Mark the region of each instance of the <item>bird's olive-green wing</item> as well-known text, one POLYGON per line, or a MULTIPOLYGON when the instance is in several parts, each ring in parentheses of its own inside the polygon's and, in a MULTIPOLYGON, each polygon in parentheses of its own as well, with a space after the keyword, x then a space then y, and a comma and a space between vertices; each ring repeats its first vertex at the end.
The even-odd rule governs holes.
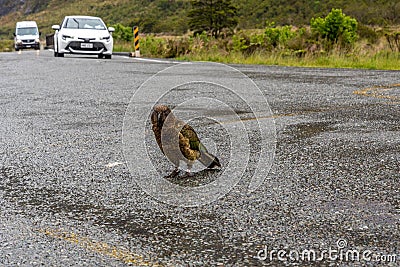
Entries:
POLYGON ((179 147, 181 152, 185 158, 191 161, 193 161, 197 160, 200 156, 200 152, 191 148, 189 139, 183 136, 183 135, 180 131, 179 136, 179 147))
POLYGON ((217 166, 221 167, 221 165, 218 158, 208 152, 206 148, 200 141, 196 133, 193 129, 193 128, 188 125, 185 125, 182 129, 180 133, 182 137, 182 139, 186 139, 187 145, 191 146, 190 147, 186 152, 181 149, 182 153, 184 154, 186 158, 189 158, 185 153, 191 152, 196 155, 196 159, 198 159, 202 164, 208 168, 213 168, 217 166))
POLYGON ((191 160, 197 159, 199 156, 199 152, 202 145, 196 133, 192 127, 186 124, 182 128, 180 132, 180 136, 179 139, 181 150, 184 156, 187 158, 191 160))
POLYGON ((189 139, 190 147, 192 149, 198 151, 206 150, 204 146, 201 143, 196 133, 192 127, 190 125, 186 124, 181 130, 182 135, 187 138, 189 139))

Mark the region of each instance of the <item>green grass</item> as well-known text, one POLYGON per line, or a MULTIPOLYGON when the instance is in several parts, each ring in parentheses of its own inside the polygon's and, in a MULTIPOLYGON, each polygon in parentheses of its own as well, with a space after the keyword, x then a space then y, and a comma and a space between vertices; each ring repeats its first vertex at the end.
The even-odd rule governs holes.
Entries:
MULTIPOLYGON (((250 55, 246 55, 241 52, 236 51, 228 52, 224 50, 215 48, 209 49, 206 48, 198 50, 194 50, 187 54, 178 56, 175 59, 189 61, 210 61, 223 63, 242 64, 251 64, 274 65, 288 66, 311 67, 334 68, 376 69, 385 70, 400 70, 400 53, 388 50, 376 51, 371 51, 361 54, 362 53, 345 54, 335 51, 325 55, 309 56, 300 57, 279 52, 256 52, 250 55)), ((141 55, 144 57, 154 57, 161 58, 166 56, 167 44, 162 38, 151 37, 141 38, 141 55)), ((133 47, 130 42, 121 42, 115 41, 114 51, 121 52, 133 52, 133 47)))
MULTIPOLYGON (((201 49, 175 58, 179 60, 200 61, 209 61, 225 63, 242 64, 253 64, 272 65, 289 66, 310 67, 333 68, 377 69, 382 70, 400 70, 400 53, 388 50, 384 50, 375 52, 371 51, 363 55, 355 54, 345 55, 335 52, 325 55, 300 57, 270 52, 264 53, 257 52, 251 55, 245 55, 240 52, 228 52, 217 49, 201 49)), ((166 43, 162 39, 151 36, 145 38, 141 38, 141 55, 144 57, 164 57, 163 51, 166 49, 166 43)), ((133 46, 131 42, 115 41, 114 48, 114 52, 133 52, 133 46)), ((14 51, 13 44, 13 40, 0 40, 0 52, 9 52, 14 51)))
POLYGON ((114 45, 113 50, 115 52, 133 52, 133 44, 132 42, 118 41, 114 41, 114 45))
POLYGON ((176 59, 194 61, 212 61, 225 63, 275 65, 286 66, 311 67, 330 68, 343 68, 366 69, 395 70, 400 70, 400 53, 389 52, 381 53, 360 57, 354 56, 330 55, 301 57, 301 58, 294 56, 283 56, 275 53, 265 54, 255 54, 248 56, 246 56, 240 53, 220 54, 212 54, 206 53, 192 54, 179 57, 176 59))
POLYGON ((14 41, 12 40, 0 40, 0 52, 10 52, 14 50, 14 41))
MULTIPOLYGON (((178 60, 193 61, 209 61, 225 63, 242 64, 256 64, 306 67, 337 68, 375 69, 388 70, 400 70, 400 53, 392 51, 387 47, 383 46, 379 47, 371 47, 365 50, 365 45, 361 42, 354 47, 350 52, 344 52, 338 49, 328 52, 315 54, 307 53, 305 55, 299 56, 294 53, 280 50, 274 51, 257 51, 249 55, 240 51, 227 51, 223 48, 213 41, 208 43, 197 40, 186 41, 189 39, 182 37, 157 37, 151 35, 140 38, 141 46, 141 55, 144 57, 155 57, 160 58, 172 56, 178 60), (175 55, 170 51, 188 51, 175 55)), ((128 42, 119 43, 115 46, 122 51, 132 51, 132 45, 128 42)))

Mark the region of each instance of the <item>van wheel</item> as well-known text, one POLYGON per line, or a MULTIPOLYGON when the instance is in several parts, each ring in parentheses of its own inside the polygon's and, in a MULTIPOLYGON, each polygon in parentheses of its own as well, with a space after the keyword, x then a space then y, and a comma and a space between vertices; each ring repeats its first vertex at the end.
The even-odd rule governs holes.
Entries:
POLYGON ((98 59, 102 59, 103 58, 103 54, 98 54, 98 59))
POLYGON ((105 59, 111 59, 112 57, 112 55, 105 55, 105 59))
POLYGON ((54 57, 58 57, 58 54, 55 50, 54 53, 54 57))
POLYGON ((20 49, 19 48, 15 48, 15 51, 19 51, 20 49))
POLYGON ((57 53, 57 57, 64 57, 64 53, 57 53))

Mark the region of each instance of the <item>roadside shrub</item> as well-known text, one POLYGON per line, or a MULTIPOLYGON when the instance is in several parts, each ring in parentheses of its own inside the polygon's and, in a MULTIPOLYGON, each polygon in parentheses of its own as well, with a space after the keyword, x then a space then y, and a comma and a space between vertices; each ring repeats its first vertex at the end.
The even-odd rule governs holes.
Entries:
POLYGON ((14 48, 14 41, 12 40, 0 40, 0 52, 11 52, 14 48))
POLYGON ((154 35, 148 35, 140 39, 140 45, 141 53, 146 56, 155 57, 160 57, 164 56, 165 47, 166 43, 164 39, 154 37, 154 35))
POLYGON ((118 23, 112 26, 115 28, 115 32, 113 34, 113 38, 117 40, 126 41, 132 41, 133 39, 133 29, 130 27, 123 26, 122 24, 118 23))
POLYGON ((196 35, 189 38, 191 46, 191 51, 194 53, 199 53, 204 50, 207 46, 209 41, 209 39, 205 31, 201 33, 196 35))
POLYGON ((247 55, 250 55, 258 51, 261 52, 270 52, 276 50, 281 51, 279 50, 292 49, 300 49, 299 45, 296 44, 304 42, 303 40, 299 40, 304 35, 304 29, 298 30, 289 25, 285 26, 275 26, 275 23, 270 23, 265 29, 263 33, 258 33, 246 34, 245 32, 241 31, 235 34, 232 38, 232 48, 234 51, 238 51, 242 52, 247 55))
POLYGON ((379 40, 379 39, 382 35, 382 33, 377 32, 374 28, 361 24, 359 24, 357 33, 358 31, 359 38, 363 38, 367 40, 369 44, 376 44, 379 40))
POLYGON ((188 54, 190 51, 190 43, 188 37, 183 37, 185 38, 168 39, 166 43, 165 56, 167 58, 174 58, 188 54))
POLYGON ((203 31, 203 32, 195 34, 195 36, 193 38, 198 40, 202 42, 205 45, 207 45, 213 37, 209 36, 206 31, 203 31))
POLYGON ((238 32, 238 33, 232 36, 232 43, 231 50, 235 51, 242 52, 246 51, 249 47, 251 43, 250 40, 249 36, 247 36, 242 32, 238 32))
POLYGON ((311 30, 315 33, 320 37, 326 40, 331 49, 332 45, 336 44, 341 45, 350 45, 354 44, 358 37, 357 34, 357 28, 358 24, 356 19, 347 16, 343 13, 341 9, 334 9, 324 18, 319 17, 311 19, 311 30))
POLYGON ((264 51, 266 50, 265 41, 265 35, 263 32, 262 34, 258 33, 248 33, 241 31, 240 31, 236 33, 236 34, 232 36, 231 41, 226 42, 227 51, 230 52, 239 52, 246 56, 252 55, 257 52, 264 51))
POLYGON ((300 29, 293 30, 293 36, 289 39, 287 40, 286 45, 287 48, 294 51, 307 49, 310 46, 311 42, 312 44, 310 31, 305 28, 298 28, 300 29))
POLYGON ((265 41, 273 48, 285 48, 289 40, 293 38, 296 34, 293 30, 292 32, 292 26, 288 25, 276 27, 274 22, 272 22, 266 27, 265 32, 265 41))
POLYGON ((390 48, 392 51, 393 52, 400 52, 400 32, 395 32, 391 33, 385 33, 385 36, 390 48))
POLYGON ((293 52, 291 53, 297 57, 303 57, 307 54, 315 54, 317 48, 311 34, 310 30, 306 28, 299 28, 294 31, 294 33, 293 37, 288 40, 285 48, 293 52))

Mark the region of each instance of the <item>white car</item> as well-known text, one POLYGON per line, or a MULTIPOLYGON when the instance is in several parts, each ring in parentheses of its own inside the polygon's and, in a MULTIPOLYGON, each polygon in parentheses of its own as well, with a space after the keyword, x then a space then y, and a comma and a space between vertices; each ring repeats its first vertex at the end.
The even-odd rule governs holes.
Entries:
POLYGON ((63 57, 65 53, 76 54, 98 55, 99 58, 106 58, 111 59, 113 51, 113 38, 111 33, 115 30, 113 27, 109 27, 108 30, 102 19, 98 17, 86 16, 66 16, 61 24, 62 25, 53 25, 52 28, 56 31, 54 35, 54 56, 59 57, 63 57))

